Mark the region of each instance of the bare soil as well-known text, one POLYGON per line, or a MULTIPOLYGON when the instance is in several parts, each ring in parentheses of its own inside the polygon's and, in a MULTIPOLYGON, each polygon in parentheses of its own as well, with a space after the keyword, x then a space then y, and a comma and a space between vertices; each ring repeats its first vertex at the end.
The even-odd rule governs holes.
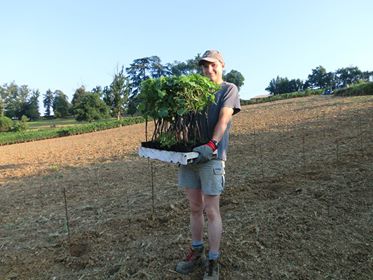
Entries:
MULTIPOLYGON (((221 247, 221 279, 373 279, 373 97, 353 97, 343 98, 316 96, 248 106, 235 116, 226 166, 226 186, 221 202, 224 231, 221 247)), ((187 202, 182 192, 177 187, 177 166, 137 157, 137 150, 145 136, 143 123, 89 134, 0 147, 0 279, 201 279, 204 271, 200 270, 189 276, 178 275, 174 270, 177 261, 183 257, 190 243, 189 220, 187 202)))

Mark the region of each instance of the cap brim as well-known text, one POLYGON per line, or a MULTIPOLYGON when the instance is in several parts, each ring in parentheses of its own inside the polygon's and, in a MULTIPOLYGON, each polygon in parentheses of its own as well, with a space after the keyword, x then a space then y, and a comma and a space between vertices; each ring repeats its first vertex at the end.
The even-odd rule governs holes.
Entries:
POLYGON ((199 60, 199 65, 201 65, 204 61, 211 62, 219 62, 219 60, 214 58, 203 58, 199 60))

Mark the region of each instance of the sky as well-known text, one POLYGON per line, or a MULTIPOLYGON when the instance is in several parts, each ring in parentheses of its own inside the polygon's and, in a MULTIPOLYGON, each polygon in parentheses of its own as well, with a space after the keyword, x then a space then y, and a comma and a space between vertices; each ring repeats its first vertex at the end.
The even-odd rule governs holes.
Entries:
POLYGON ((128 67, 135 59, 157 55, 163 64, 191 59, 209 49, 217 49, 224 55, 225 71, 237 70, 245 77, 245 83, 239 92, 242 100, 266 93, 265 89, 276 76, 305 80, 319 64, 331 72, 344 67, 355 66, 364 71, 373 71, 373 0, 315 0, 311 1, 291 0, 263 0, 259 1, 243 0, 222 1, 198 0, 179 1, 175 0, 152 1, 114 0, 15 0, 9 1, 1 0, 0 33, 0 86, 14 81, 18 85, 27 85, 32 89, 39 89, 42 95, 48 90, 61 90, 71 99, 76 89, 83 85, 88 91, 97 86, 109 86, 116 71, 123 66, 128 67))

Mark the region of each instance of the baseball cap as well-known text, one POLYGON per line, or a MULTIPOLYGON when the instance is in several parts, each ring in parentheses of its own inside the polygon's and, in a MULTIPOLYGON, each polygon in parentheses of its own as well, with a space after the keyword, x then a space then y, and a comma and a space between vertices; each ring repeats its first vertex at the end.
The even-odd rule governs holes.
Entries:
POLYGON ((224 65, 224 60, 220 52, 216 50, 207 50, 202 56, 200 59, 198 64, 200 65, 204 62, 203 61, 213 62, 217 62, 218 61, 224 65))

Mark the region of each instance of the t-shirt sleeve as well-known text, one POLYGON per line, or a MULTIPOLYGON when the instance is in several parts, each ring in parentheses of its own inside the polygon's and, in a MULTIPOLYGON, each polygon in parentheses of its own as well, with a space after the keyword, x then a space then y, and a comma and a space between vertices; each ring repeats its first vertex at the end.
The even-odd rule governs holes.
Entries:
POLYGON ((222 107, 226 107, 233 108, 234 112, 232 113, 234 114, 238 113, 241 109, 239 91, 238 93, 238 88, 233 84, 229 84, 225 94, 224 95, 222 105, 222 107))

